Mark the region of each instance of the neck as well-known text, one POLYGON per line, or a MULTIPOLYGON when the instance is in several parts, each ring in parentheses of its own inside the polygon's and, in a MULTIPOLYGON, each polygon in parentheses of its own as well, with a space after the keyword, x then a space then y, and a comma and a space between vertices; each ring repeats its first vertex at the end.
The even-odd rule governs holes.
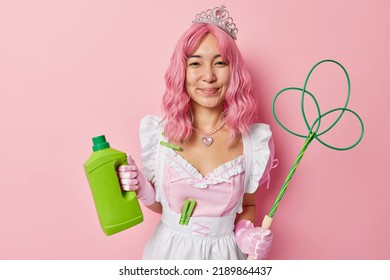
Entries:
POLYGON ((193 117, 193 126, 198 129, 204 131, 209 131, 214 129, 221 124, 222 119, 221 117, 222 113, 222 109, 218 110, 213 109, 213 110, 202 108, 193 109, 192 111, 193 117))

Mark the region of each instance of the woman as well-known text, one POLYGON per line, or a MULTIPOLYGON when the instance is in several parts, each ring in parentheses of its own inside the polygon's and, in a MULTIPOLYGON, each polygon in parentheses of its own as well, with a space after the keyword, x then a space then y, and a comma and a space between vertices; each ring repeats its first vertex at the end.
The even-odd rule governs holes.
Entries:
POLYGON ((252 225, 255 220, 255 193, 259 185, 267 180, 273 156, 271 134, 268 126, 264 124, 253 124, 256 104, 252 91, 250 77, 245 67, 240 53, 234 41, 237 29, 223 6, 197 15, 196 21, 181 37, 173 54, 166 76, 166 91, 163 99, 164 119, 148 115, 141 121, 140 137, 142 149, 143 173, 138 170, 133 160, 129 157, 129 165, 119 167, 119 175, 123 190, 136 190, 138 198, 152 210, 162 214, 162 220, 144 251, 143 259, 246 259, 248 255, 256 259, 265 259, 271 245, 272 235, 270 231, 252 225))

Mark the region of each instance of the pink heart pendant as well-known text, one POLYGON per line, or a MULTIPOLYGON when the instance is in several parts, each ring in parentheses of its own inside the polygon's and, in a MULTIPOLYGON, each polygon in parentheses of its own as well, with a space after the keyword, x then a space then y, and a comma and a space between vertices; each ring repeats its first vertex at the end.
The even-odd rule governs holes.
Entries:
POLYGON ((214 141, 213 137, 207 136, 205 137, 203 137, 202 140, 203 144, 207 147, 211 145, 211 143, 212 145, 214 141))
POLYGON ((202 140, 203 144, 207 147, 211 145, 213 142, 213 138, 208 136, 209 137, 203 137, 202 140))

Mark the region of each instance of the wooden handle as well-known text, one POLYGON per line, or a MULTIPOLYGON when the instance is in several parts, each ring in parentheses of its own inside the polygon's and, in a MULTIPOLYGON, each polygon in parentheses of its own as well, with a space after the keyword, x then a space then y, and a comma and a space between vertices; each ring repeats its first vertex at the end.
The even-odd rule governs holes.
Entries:
POLYGON ((273 219, 274 218, 267 216, 269 215, 265 215, 264 220, 263 218, 262 226, 260 226, 264 229, 269 229, 271 226, 273 219))

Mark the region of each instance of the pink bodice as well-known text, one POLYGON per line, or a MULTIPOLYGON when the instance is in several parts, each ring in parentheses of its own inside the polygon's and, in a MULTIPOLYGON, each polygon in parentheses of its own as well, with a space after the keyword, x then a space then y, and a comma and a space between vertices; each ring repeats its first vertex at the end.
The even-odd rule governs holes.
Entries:
POLYGON ((215 169, 204 176, 197 171, 191 164, 182 157, 171 150, 166 150, 166 154, 164 168, 163 192, 167 203, 172 211, 180 214, 183 204, 186 199, 195 199, 197 203, 192 216, 197 217, 207 216, 212 217, 219 217, 224 216, 233 212, 241 201, 244 191, 244 180, 245 176, 244 167, 244 156, 240 156, 233 160, 225 163, 215 169))
POLYGON ((273 158, 273 151, 269 146, 273 146, 270 140, 272 135, 268 125, 264 124, 253 124, 243 138, 244 154, 231 161, 225 163, 204 176, 180 155, 170 148, 161 145, 160 143, 169 141, 163 136, 164 124, 159 116, 145 116, 141 123, 140 132, 140 139, 142 147, 142 170, 146 178, 154 184, 156 191, 156 200, 162 203, 164 210, 169 210, 179 215, 186 199, 195 199, 197 203, 192 217, 219 217, 242 212, 243 193, 254 193, 260 184, 269 179, 269 172, 272 166, 273 158))

